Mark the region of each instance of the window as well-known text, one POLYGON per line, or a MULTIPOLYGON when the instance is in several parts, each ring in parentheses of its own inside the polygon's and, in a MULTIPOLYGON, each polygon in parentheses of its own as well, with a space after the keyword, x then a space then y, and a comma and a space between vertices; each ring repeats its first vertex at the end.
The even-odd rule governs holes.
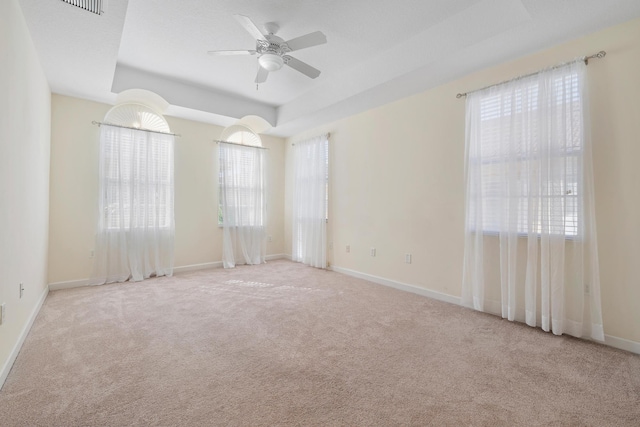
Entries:
POLYGON ((325 210, 325 218, 328 223, 329 203, 329 148, 328 139, 327 139, 324 147, 325 153, 325 210))
POLYGON ((317 179, 322 179, 323 182, 321 194, 324 202, 324 218, 328 222, 329 204, 329 147, 328 138, 323 136, 323 139, 314 146, 309 145, 305 142, 298 142, 296 152, 296 161, 305 164, 297 172, 295 185, 306 189, 313 188, 318 191, 315 187, 317 179))
POLYGON ((328 146, 328 133, 295 144, 293 151, 294 168, 293 172, 294 180, 292 199, 292 259, 318 268, 326 268, 326 227, 328 212, 328 175, 329 171, 328 146))
POLYGON ((221 139, 225 141, 243 145, 258 147, 262 147, 261 137, 255 133, 248 128, 244 126, 240 125, 233 125, 224 129, 221 135, 221 139))
POLYGON ((577 74, 569 71, 556 73, 550 84, 541 85, 535 76, 510 83, 504 88, 500 87, 483 91, 468 106, 472 142, 469 155, 469 178, 476 181, 470 184, 471 193, 469 212, 472 218, 480 214, 483 233, 494 233, 515 229, 519 234, 546 233, 571 237, 578 235, 583 143, 582 114, 582 101, 577 74))
POLYGON ((169 132, 169 128, 164 118, 146 107, 132 103, 115 107, 106 116, 105 123, 110 123, 118 126, 103 126, 101 130, 101 155, 103 207, 103 225, 107 229, 171 228, 173 220, 173 136, 162 132, 169 132), (129 129, 121 126, 140 128, 145 130, 129 129))
POLYGON ((227 204, 226 209, 227 215, 230 216, 231 226, 264 226, 265 214, 261 207, 265 206, 264 157, 260 137, 256 134, 243 126, 235 125, 224 130, 222 135, 223 139, 233 144, 219 144, 219 196, 218 225, 224 225, 223 197, 227 204))

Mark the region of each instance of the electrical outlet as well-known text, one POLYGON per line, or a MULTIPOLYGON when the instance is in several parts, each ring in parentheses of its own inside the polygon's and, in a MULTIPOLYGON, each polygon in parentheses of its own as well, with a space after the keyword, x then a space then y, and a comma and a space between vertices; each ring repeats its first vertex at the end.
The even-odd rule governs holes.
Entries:
POLYGON ((375 257, 376 255, 376 251, 375 247, 373 247, 370 249, 370 253, 371 257, 375 257))
POLYGON ((272 242, 272 237, 270 234, 268 237, 268 242, 272 242))
POLYGON ((23 283, 20 283, 19 286, 19 298, 22 298, 24 292, 24 288, 23 283))
POLYGON ((410 253, 406 253, 405 256, 405 263, 410 264, 411 264, 412 260, 412 255, 410 253))
POLYGON ((329 249, 332 250, 333 248, 333 241, 330 241, 329 244, 329 249))
POLYGON ((89 258, 94 258, 95 254, 95 252, 92 248, 90 251, 89 249, 89 258))
POLYGON ((0 305, 0 325, 3 324, 4 324, 5 320, 6 306, 5 302, 0 305))
POLYGON ((346 245, 346 253, 350 253, 350 245, 346 245))
POLYGON ((585 292, 586 295, 590 295, 590 285, 587 283, 585 283, 585 288, 584 286, 585 292))

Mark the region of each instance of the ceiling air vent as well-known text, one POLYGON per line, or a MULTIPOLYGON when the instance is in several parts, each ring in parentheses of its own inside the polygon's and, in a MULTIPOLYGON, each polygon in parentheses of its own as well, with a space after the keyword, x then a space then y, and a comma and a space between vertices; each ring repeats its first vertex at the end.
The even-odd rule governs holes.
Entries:
POLYGON ((83 9, 96 14, 101 15, 103 12, 102 8, 103 4, 103 0, 61 0, 66 3, 83 9))

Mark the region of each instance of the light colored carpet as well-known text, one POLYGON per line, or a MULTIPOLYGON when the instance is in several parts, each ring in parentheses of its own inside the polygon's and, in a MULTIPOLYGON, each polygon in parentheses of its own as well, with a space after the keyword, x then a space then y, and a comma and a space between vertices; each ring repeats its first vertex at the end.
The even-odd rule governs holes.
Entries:
POLYGON ((453 425, 457 426, 574 425, 613 426, 640 425, 640 356, 572 338, 559 338, 527 326, 342 275, 282 260, 258 266, 210 270, 139 282, 51 292, 42 309, 0 394, 0 426, 250 425, 453 425))

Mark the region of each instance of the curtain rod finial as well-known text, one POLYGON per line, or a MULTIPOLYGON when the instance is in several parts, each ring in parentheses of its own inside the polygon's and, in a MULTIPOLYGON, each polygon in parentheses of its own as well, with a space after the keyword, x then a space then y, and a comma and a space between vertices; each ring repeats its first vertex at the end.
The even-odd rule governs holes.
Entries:
POLYGON ((585 58, 585 64, 588 65, 590 59, 600 59, 605 57, 606 55, 606 51, 599 51, 599 52, 593 55, 589 56, 585 58))

